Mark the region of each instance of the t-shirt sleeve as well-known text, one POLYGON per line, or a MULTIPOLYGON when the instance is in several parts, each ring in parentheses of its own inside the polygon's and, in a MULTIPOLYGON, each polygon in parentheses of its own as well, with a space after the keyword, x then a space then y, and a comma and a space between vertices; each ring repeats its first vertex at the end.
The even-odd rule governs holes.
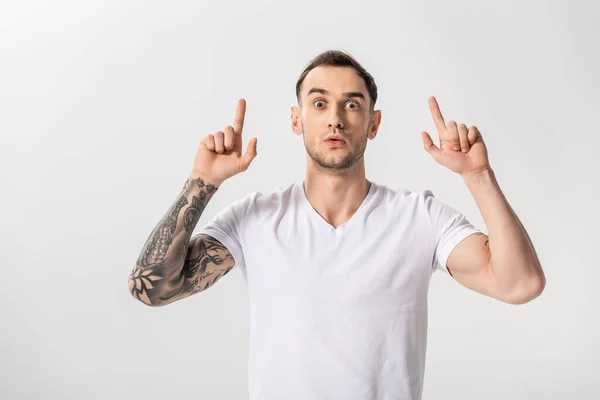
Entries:
POLYGON ((446 265, 448 257, 457 245, 467 237, 473 234, 482 232, 473 226, 464 215, 455 209, 436 198, 431 191, 427 190, 424 193, 425 203, 428 211, 433 231, 434 244, 433 267, 436 270, 440 270, 449 273, 446 265))
POLYGON ((242 242, 243 229, 246 218, 252 206, 254 195, 250 194, 241 199, 234 202, 215 215, 212 220, 197 232, 211 236, 223 244, 229 251, 232 255, 235 261, 235 265, 239 267, 244 267, 245 263, 242 242))

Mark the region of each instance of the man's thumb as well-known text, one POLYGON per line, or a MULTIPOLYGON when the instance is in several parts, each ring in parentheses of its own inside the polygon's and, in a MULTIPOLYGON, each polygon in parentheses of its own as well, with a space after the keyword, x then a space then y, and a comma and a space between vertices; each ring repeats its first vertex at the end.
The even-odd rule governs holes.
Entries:
POLYGON ((422 130, 421 135, 423 140, 424 148, 437 162, 437 156, 438 158, 440 149, 436 146, 428 133, 422 130))
POLYGON ((257 153, 257 138, 252 138, 249 143, 246 151, 240 158, 241 167, 243 171, 247 170, 254 158, 256 157, 257 153))

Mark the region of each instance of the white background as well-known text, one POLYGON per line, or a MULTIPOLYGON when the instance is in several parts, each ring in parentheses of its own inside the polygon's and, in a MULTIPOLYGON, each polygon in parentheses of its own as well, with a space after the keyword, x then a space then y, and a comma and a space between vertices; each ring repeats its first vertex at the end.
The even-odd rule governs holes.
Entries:
POLYGON ((127 278, 148 235, 175 199, 189 172, 200 138, 232 123, 237 98, 248 99, 245 140, 258 136, 258 156, 249 170, 225 183, 206 209, 199 226, 228 204, 252 191, 268 192, 304 178, 305 154, 302 138, 291 133, 288 108, 295 103, 294 85, 306 62, 326 49, 349 50, 374 76, 381 92, 377 107, 384 112, 379 136, 367 145, 367 178, 394 188, 429 189, 485 231, 477 208, 461 178, 440 166, 423 150, 420 132, 425 129, 437 138, 426 100, 435 94, 446 118, 480 127, 501 187, 533 239, 548 279, 544 295, 523 306, 507 305, 475 293, 440 273, 433 276, 430 293, 430 319, 424 399, 600 399, 599 265, 595 253, 598 247, 599 132, 599 7, 595 2, 559 1, 268 1, 160 2, 122 1, 0 1, 0 167, 2 196, 0 322, 0 397, 4 399, 192 399, 242 399, 247 397, 248 306, 246 289, 240 271, 234 270, 206 292, 162 308, 150 308, 133 299, 127 289, 127 278))

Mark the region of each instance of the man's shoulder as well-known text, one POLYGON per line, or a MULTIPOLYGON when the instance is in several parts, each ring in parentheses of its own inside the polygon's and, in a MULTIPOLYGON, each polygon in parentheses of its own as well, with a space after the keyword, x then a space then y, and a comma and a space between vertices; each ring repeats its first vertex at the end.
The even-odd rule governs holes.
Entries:
POLYGON ((369 208, 376 210, 378 209, 380 214, 388 215, 391 220, 399 218, 422 218, 429 219, 431 215, 439 213, 441 209, 445 209, 445 204, 435 196, 432 190, 428 189, 423 189, 413 190, 405 188, 392 188, 386 185, 378 184, 375 198, 369 208))
POLYGON ((238 204, 251 208, 254 210, 267 210, 274 207, 281 207, 282 205, 286 206, 290 204, 294 198, 297 182, 284 187, 276 187, 269 192, 257 191, 250 192, 237 201, 238 204))
POLYGON ((377 187, 377 191, 378 203, 396 202, 405 205, 416 202, 421 202, 428 197, 433 196, 432 191, 428 189, 412 190, 403 187, 397 188, 392 188, 387 185, 373 182, 377 187))

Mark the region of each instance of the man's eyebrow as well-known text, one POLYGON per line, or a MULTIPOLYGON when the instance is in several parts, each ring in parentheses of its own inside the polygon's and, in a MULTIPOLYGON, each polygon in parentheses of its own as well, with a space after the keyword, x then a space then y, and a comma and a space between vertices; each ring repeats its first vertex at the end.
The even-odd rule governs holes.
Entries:
POLYGON ((314 87, 309 90, 308 95, 309 95, 313 93, 319 93, 324 95, 328 95, 330 94, 329 91, 328 91, 324 89, 314 87))
POLYGON ((367 100, 362 92, 349 92, 343 94, 346 98, 350 98, 355 97, 362 98, 363 100, 367 100))
MULTIPOLYGON (((353 97, 360 98, 364 100, 366 100, 366 99, 365 95, 361 92, 357 91, 355 92, 351 92, 343 93, 343 96, 347 98, 351 98, 353 97)), ((328 95, 331 93, 325 89, 313 87, 309 91, 307 95, 309 95, 313 93, 319 93, 324 95, 328 95)))

